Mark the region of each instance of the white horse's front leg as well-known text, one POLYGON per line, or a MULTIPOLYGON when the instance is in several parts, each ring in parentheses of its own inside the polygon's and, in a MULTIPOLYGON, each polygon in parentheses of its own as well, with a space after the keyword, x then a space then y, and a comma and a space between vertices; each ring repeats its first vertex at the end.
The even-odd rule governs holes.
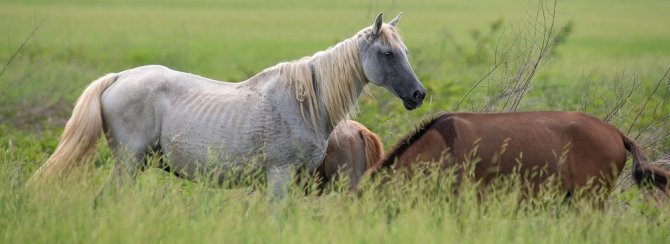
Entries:
POLYGON ((289 185, 292 179, 291 178, 292 176, 290 167, 287 164, 282 166, 269 166, 266 173, 267 180, 268 194, 271 194, 273 200, 280 200, 284 198, 287 194, 289 185))

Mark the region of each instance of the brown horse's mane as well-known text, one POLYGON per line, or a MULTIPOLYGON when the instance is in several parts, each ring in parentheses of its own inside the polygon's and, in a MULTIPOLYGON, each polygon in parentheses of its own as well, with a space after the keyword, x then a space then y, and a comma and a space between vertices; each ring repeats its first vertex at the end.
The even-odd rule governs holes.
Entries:
POLYGON ((377 165, 378 169, 391 167, 395 161, 398 156, 402 154, 414 143, 419 139, 428 131, 435 125, 440 121, 449 117, 450 117, 450 113, 438 113, 420 122, 418 126, 410 133, 396 143, 396 144, 377 165))

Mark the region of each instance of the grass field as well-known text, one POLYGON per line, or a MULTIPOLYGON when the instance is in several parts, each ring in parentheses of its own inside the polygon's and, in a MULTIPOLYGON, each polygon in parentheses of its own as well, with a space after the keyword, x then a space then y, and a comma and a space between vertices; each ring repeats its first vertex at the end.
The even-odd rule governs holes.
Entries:
MULTIPOLYGON (((589 243, 664 243, 670 240, 670 208, 649 202, 636 188, 614 190, 604 211, 579 203, 569 206, 550 200, 523 209, 517 199, 518 191, 494 191, 491 197, 479 202, 473 190, 465 190, 456 198, 440 186, 438 179, 422 179, 394 184, 385 190, 368 192, 358 199, 337 190, 323 197, 304 196, 295 190, 282 204, 270 205, 262 191, 247 195, 246 189, 220 189, 178 179, 154 169, 142 174, 135 184, 125 185, 117 196, 104 197, 94 209, 92 200, 111 168, 110 151, 100 144, 92 176, 36 192, 22 186, 33 171, 53 152, 73 104, 87 84, 104 74, 147 64, 161 64, 171 68, 226 81, 241 81, 271 65, 313 54, 355 34, 359 29, 371 24, 376 13, 384 11, 388 20, 401 10, 404 14, 400 26, 414 69, 430 93, 422 109, 405 112, 400 101, 376 86, 360 99, 360 114, 353 117, 380 135, 388 148, 424 117, 439 111, 509 111, 504 92, 514 91, 510 74, 522 69, 524 55, 536 57, 537 36, 533 28, 542 26, 534 17, 539 3, 527 0, 500 1, 488 0, 460 1, 421 0, 415 1, 290 1, 138 0, 50 0, 0 0, 0 151, 0 238, 6 243, 247 242, 459 242, 492 243, 504 242, 589 243), (499 47, 511 47, 511 55, 502 60, 499 47)), ((670 156, 670 78, 663 76, 670 64, 670 1, 566 0, 557 2, 556 32, 563 38, 541 62, 516 110, 579 110, 607 120, 638 140, 654 161, 670 156)))

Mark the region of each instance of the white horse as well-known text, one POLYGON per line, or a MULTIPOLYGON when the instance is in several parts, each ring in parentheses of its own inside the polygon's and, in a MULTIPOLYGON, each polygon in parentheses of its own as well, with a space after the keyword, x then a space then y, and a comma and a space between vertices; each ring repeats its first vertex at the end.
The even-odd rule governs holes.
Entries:
POLYGON ((222 82, 156 65, 146 66, 106 75, 90 84, 79 98, 53 155, 39 168, 29 182, 35 182, 54 175, 63 176, 74 167, 87 162, 100 135, 104 131, 115 160, 112 176, 119 187, 123 173, 133 176, 144 166, 146 153, 159 152, 169 163, 169 168, 178 175, 191 179, 203 174, 223 182, 225 176, 235 175, 250 168, 265 172, 269 191, 276 197, 283 197, 292 175, 290 169, 303 166, 312 172, 323 160, 329 134, 354 106, 365 85, 369 82, 385 88, 402 100, 406 109, 410 110, 420 106, 426 93, 407 60, 407 51, 396 29, 400 14, 388 24, 384 24, 380 13, 372 26, 363 29, 354 36, 312 56, 270 67, 243 82, 235 83, 222 82))

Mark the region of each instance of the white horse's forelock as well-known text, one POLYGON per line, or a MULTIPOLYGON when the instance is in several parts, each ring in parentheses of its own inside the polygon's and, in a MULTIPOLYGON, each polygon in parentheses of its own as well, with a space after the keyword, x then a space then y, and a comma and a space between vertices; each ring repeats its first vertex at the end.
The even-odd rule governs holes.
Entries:
MULTIPOLYGON (((310 115, 310 121, 316 130, 316 121, 318 117, 316 110, 319 106, 323 106, 333 128, 340 121, 347 118, 351 108, 355 110, 358 93, 356 89, 360 83, 367 84, 368 80, 365 76, 362 65, 358 56, 359 42, 361 38, 367 38, 371 31, 371 26, 360 31, 355 36, 345 40, 326 50, 318 52, 312 56, 305 57, 298 60, 277 64, 280 71, 280 79, 293 88, 298 101, 306 106, 310 115)), ((403 46, 395 28, 388 25, 384 25, 381 36, 384 42, 393 46, 403 46)), ((302 106, 301 108, 302 117, 306 120, 302 106)))

